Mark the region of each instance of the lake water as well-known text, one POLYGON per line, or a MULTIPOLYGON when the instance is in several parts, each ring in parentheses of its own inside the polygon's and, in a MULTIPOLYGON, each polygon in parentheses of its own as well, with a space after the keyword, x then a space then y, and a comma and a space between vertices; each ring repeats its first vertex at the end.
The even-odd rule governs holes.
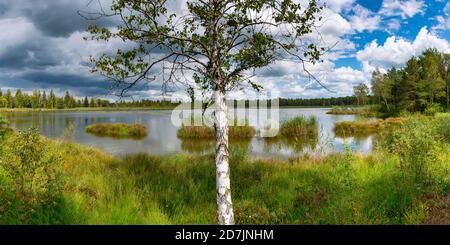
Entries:
MULTIPOLYGON (((164 111, 130 111, 86 112, 82 111, 48 112, 4 113, 13 126, 21 131, 32 127, 36 128, 45 136, 57 139, 63 137, 69 125, 74 125, 72 140, 87 146, 95 147, 116 155, 122 155, 138 153, 148 153, 156 155, 166 155, 178 153, 205 153, 214 151, 214 142, 208 141, 183 141, 177 138, 178 127, 172 124, 170 110, 164 111), (141 140, 115 139, 95 136, 85 133, 85 126, 98 123, 114 123, 116 122, 132 123, 137 122, 147 126, 149 133, 147 137, 141 140)), ((308 153, 313 154, 324 154, 334 151, 343 151, 346 145, 355 152, 371 152, 373 145, 373 135, 362 139, 348 138, 344 139, 336 137, 333 132, 333 126, 335 122, 353 120, 357 118, 353 115, 329 115, 325 113, 330 109, 312 109, 297 108, 293 109, 280 109, 279 116, 281 120, 294 117, 299 115, 314 116, 318 119, 319 134, 317 139, 307 140, 309 141, 294 139, 287 141, 279 141, 257 137, 253 138, 250 142, 231 142, 232 147, 245 147, 253 157, 286 158, 308 153)))

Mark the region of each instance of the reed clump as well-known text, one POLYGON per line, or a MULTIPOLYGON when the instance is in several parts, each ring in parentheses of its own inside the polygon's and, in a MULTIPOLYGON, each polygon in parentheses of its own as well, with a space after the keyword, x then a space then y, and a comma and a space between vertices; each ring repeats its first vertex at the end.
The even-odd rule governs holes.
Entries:
MULTIPOLYGON (((203 126, 183 126, 177 131, 177 136, 182 139, 215 139, 215 132, 214 128, 202 125, 203 126)), ((256 133, 255 128, 251 126, 246 125, 244 126, 229 126, 229 139, 250 139, 254 137, 256 133)))
POLYGON ((144 125, 137 123, 132 124, 118 123, 102 123, 98 124, 90 125, 86 127, 86 132, 101 137, 125 138, 141 139, 146 137, 148 134, 148 130, 144 125))
POLYGON ((297 116, 297 117, 283 121, 281 124, 280 130, 279 131, 279 135, 285 137, 295 137, 310 136, 314 136, 318 134, 318 123, 316 118, 312 116, 310 117, 301 116, 297 116))

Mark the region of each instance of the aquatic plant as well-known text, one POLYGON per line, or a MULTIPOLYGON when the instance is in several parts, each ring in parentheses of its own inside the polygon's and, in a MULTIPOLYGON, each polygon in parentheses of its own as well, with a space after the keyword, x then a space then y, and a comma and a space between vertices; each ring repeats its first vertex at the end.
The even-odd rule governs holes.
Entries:
POLYGON ((137 123, 132 124, 118 123, 99 123, 101 124, 88 125, 85 130, 88 133, 101 137, 125 138, 141 139, 146 137, 148 133, 147 129, 144 125, 137 123))

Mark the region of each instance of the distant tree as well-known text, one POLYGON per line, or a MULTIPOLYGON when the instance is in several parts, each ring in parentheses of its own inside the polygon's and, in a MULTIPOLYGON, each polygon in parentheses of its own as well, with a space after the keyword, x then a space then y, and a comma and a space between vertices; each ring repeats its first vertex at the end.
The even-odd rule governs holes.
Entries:
POLYGON ((97 105, 95 97, 91 97, 89 105, 89 107, 95 108, 97 105))
POLYGON ((21 108, 25 107, 25 102, 26 102, 22 92, 21 89, 17 89, 15 96, 15 106, 13 107, 17 108, 21 108))
POLYGON ((4 96, 7 101, 7 107, 9 108, 13 108, 14 106, 14 99, 12 95, 12 93, 10 89, 8 89, 5 95, 6 96, 4 96))
POLYGON ((89 107, 89 101, 87 95, 84 99, 83 104, 84 107, 89 107))
POLYGON ((41 107, 46 108, 48 107, 48 104, 46 92, 44 89, 42 96, 42 102, 41 107))
POLYGON ((362 83, 354 87, 354 93, 357 100, 358 105, 363 105, 367 104, 368 97, 370 92, 368 86, 364 83, 362 83))
POLYGON ((57 99, 55 93, 54 94, 53 90, 51 90, 49 96, 49 108, 57 108, 57 99))
POLYGON ((0 108, 4 108, 8 107, 8 102, 6 98, 2 96, 0 98, 0 108))

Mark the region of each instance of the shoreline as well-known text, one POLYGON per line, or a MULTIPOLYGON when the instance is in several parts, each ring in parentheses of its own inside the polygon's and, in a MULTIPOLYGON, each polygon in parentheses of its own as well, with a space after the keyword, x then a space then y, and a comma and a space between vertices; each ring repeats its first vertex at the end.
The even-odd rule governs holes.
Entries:
MULTIPOLYGON (((152 107, 129 107, 107 108, 109 107, 101 108, 102 107, 96 108, 86 108, 81 107, 81 108, 56 109, 40 108, 32 109, 34 108, 0 108, 0 113, 28 112, 68 112, 75 111, 73 112, 88 111, 152 111, 173 110, 177 107, 160 107, 156 108, 152 107)), ((330 109, 333 107, 325 106, 280 106, 279 109, 330 109)), ((254 107, 250 109, 255 109, 254 107)))

